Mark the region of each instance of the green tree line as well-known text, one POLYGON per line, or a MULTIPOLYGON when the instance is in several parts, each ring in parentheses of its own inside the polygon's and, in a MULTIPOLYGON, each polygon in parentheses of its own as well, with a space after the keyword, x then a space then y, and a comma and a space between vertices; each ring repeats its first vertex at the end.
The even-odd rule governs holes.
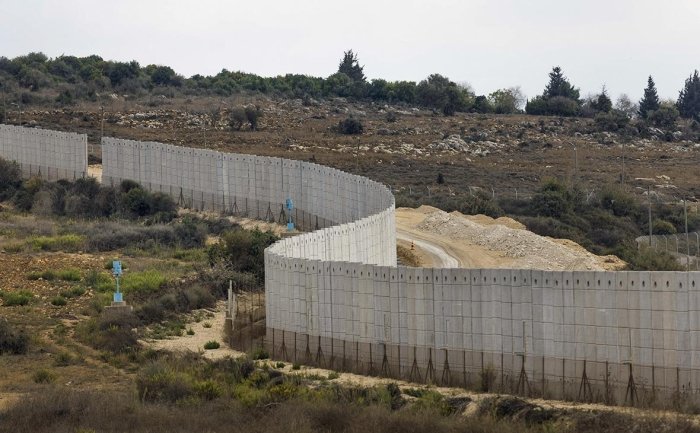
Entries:
POLYGON ((66 55, 50 58, 42 53, 31 53, 13 58, 0 57, 0 89, 2 93, 3 109, 0 116, 4 117, 8 102, 23 105, 51 102, 61 105, 69 105, 82 100, 98 101, 100 95, 115 93, 122 95, 139 96, 154 94, 198 96, 203 95, 229 96, 244 92, 252 92, 294 98, 318 98, 341 97, 390 103, 400 103, 432 109, 446 115, 462 112, 508 114, 525 111, 534 115, 579 116, 593 117, 600 114, 649 119, 660 126, 674 122, 679 117, 700 120, 700 80, 697 70, 688 78, 674 103, 659 101, 652 77, 650 76, 642 99, 636 104, 624 96, 614 107, 604 87, 601 93, 590 98, 581 98, 579 89, 573 85, 557 65, 549 74, 549 80, 542 94, 527 101, 518 87, 499 89, 487 95, 477 95, 467 86, 460 85, 440 74, 433 74, 420 81, 389 81, 382 79, 367 80, 356 53, 350 50, 343 54, 337 72, 325 78, 298 74, 289 74, 270 77, 224 69, 216 75, 206 76, 198 74, 188 78, 176 73, 171 67, 159 65, 142 66, 136 61, 125 62, 106 60, 96 55, 81 57, 66 55))

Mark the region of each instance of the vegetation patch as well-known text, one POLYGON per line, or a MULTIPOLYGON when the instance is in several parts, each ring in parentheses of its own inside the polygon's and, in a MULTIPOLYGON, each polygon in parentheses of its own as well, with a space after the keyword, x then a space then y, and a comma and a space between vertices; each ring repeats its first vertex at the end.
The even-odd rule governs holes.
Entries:
POLYGON ((16 306, 24 306, 29 304, 33 300, 34 296, 32 293, 24 290, 14 291, 10 292, 6 291, 0 291, 0 299, 2 299, 3 305, 7 307, 16 306))
POLYGON ((5 354, 10 354, 17 355, 26 353, 29 346, 29 339, 27 335, 24 331, 15 329, 8 321, 0 317, 0 355, 5 354))

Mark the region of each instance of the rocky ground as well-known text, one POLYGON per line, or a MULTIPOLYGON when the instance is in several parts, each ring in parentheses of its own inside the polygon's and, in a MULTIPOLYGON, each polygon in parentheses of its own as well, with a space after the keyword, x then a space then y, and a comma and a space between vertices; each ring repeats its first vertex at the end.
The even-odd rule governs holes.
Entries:
MULTIPOLYGON (((517 188, 521 194, 537 188, 543 178, 552 177, 579 182, 585 189, 592 191, 612 182, 620 182, 623 172, 625 184, 642 195, 649 187, 670 200, 700 195, 699 172, 694 169, 700 162, 700 143, 690 125, 682 125, 667 131, 656 128, 643 128, 634 136, 599 131, 592 119, 544 117, 521 115, 488 115, 460 113, 450 118, 426 110, 372 103, 357 103, 338 98, 327 101, 307 101, 238 96, 234 98, 165 99, 138 101, 116 99, 105 105, 103 130, 104 135, 247 153, 311 160, 368 176, 383 182, 400 191, 408 188, 424 190, 434 184, 438 173, 442 173, 447 184, 453 188, 479 187, 499 195, 514 195, 517 188), (245 124, 240 131, 229 128, 228 118, 231 108, 247 104, 258 104, 263 112, 258 131, 250 131, 245 124), (365 131, 360 135, 343 135, 337 132, 338 121, 352 116, 362 122, 365 131)), ((24 124, 87 133, 90 142, 97 143, 102 133, 102 113, 97 104, 85 104, 69 109, 31 110, 23 113, 24 124)), ((8 123, 17 123, 17 113, 10 111, 8 123)))

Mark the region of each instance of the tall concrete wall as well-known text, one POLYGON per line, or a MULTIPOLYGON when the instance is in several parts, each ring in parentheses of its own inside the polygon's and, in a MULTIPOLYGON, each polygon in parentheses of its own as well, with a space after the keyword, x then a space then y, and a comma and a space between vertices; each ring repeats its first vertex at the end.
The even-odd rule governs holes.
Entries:
POLYGON ((6 159, 16 161, 19 165, 25 177, 39 176, 47 180, 67 179, 72 180, 83 177, 87 174, 87 136, 78 134, 0 124, 0 156, 6 159))
POLYGON ((231 154, 112 139, 103 140, 103 182, 135 179, 150 189, 166 192, 185 204, 196 208, 239 213, 258 218, 277 217, 286 198, 296 201, 295 222, 310 232, 278 242, 265 251, 267 344, 275 356, 329 367, 447 384, 487 386, 491 389, 552 397, 613 402, 635 402, 674 395, 694 400, 700 390, 700 294, 700 273, 646 272, 555 272, 534 270, 428 269, 395 266, 394 198, 385 187, 369 180, 313 164, 282 159, 231 154))

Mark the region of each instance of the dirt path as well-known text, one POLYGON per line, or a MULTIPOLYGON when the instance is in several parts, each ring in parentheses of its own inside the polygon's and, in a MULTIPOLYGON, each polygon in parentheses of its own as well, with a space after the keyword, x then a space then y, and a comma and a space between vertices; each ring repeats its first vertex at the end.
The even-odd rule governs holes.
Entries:
POLYGON ((220 300, 212 311, 208 309, 195 311, 187 317, 186 329, 194 331, 194 335, 187 335, 187 333, 181 336, 168 339, 158 340, 143 340, 142 343, 151 348, 158 350, 166 350, 176 352, 203 352, 204 356, 211 359, 217 359, 229 356, 236 357, 244 355, 245 353, 231 349, 225 341, 223 328, 225 319, 225 309, 226 303, 220 300), (221 348, 217 349, 204 350, 204 344, 210 341, 214 341, 219 342, 221 348), (201 316, 202 312, 207 317, 197 322, 196 318, 201 316))
POLYGON ((460 261, 448 252, 443 246, 431 243, 429 240, 424 240, 417 234, 405 231, 397 231, 397 241, 404 241, 401 243, 409 248, 414 247, 420 252, 425 266, 440 268, 456 268, 461 267, 460 261))

